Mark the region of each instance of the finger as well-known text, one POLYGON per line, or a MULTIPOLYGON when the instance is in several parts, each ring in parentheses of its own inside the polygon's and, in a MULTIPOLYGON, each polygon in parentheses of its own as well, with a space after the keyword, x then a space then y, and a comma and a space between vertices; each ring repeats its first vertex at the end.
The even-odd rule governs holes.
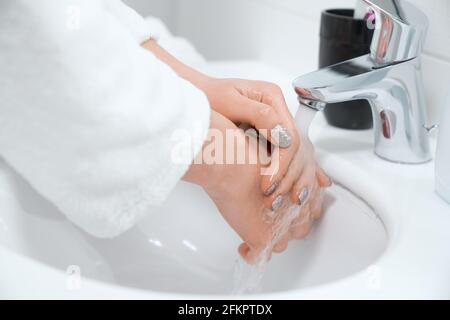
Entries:
MULTIPOLYGON (((276 108, 270 105, 242 97, 241 101, 244 107, 241 111, 241 121, 246 122, 256 128, 263 137, 277 147, 273 155, 274 161, 270 164, 273 168, 269 174, 265 174, 262 183, 262 192, 268 196, 276 189, 277 185, 286 173, 289 166, 295 154, 299 147, 300 141, 298 133, 293 122, 292 116, 280 116, 276 108)), ((269 101, 267 97, 264 101, 273 103, 273 99, 269 101)), ((280 110, 285 110, 279 107, 280 110)))
POLYGON ((261 261, 261 259, 265 259, 270 260, 272 256, 272 253, 270 253, 266 256, 262 255, 263 249, 253 249, 245 243, 244 243, 239 246, 238 251, 240 255, 247 263, 252 265, 257 263, 261 261))
POLYGON ((265 104, 270 105, 274 109, 275 109, 281 119, 281 123, 284 128, 288 130, 289 133, 293 134, 293 141, 294 149, 297 149, 300 144, 299 140, 299 136, 296 124, 291 112, 290 112, 285 99, 283 92, 279 86, 273 83, 262 81, 253 81, 253 87, 263 93, 260 101, 265 104))
POLYGON ((244 243, 239 246, 238 251, 241 257, 249 264, 256 264, 259 256, 259 251, 253 249, 246 243, 244 243))
POLYGON ((313 223, 312 219, 308 218, 303 218, 302 221, 290 227, 290 235, 292 239, 299 240, 305 239, 310 233, 312 228, 313 223))
MULTIPOLYGON (((292 139, 291 145, 288 149, 278 148, 274 149, 271 155, 270 164, 268 167, 264 167, 262 173, 263 177, 261 183, 261 190, 266 196, 270 196, 278 187, 287 172, 292 160, 299 148, 300 140, 297 132, 294 128, 295 135, 292 139)), ((272 114, 276 111, 269 106, 265 105, 261 107, 269 111, 264 112, 264 116, 260 116, 257 121, 251 124, 259 130, 263 129, 261 132, 264 138, 270 140, 271 134, 263 127, 270 127, 277 116, 272 114)), ((257 105, 260 103, 251 102, 251 107, 257 105)), ((250 107, 246 109, 252 109, 250 107)))
POLYGON ((279 253, 283 252, 288 248, 288 244, 290 239, 290 233, 288 232, 286 232, 286 234, 282 236, 281 240, 277 242, 273 248, 273 252, 279 253))
POLYGON ((332 185, 332 181, 330 177, 326 174, 320 166, 316 165, 316 176, 320 187, 324 188, 329 187, 332 185))
POLYGON ((300 210, 298 215, 292 222, 289 228, 292 228, 304 225, 306 223, 311 219, 311 214, 310 207, 309 203, 307 203, 300 207, 300 210))
POLYGON ((291 224, 289 229, 291 238, 298 240, 304 239, 308 235, 312 225, 312 220, 310 206, 308 202, 301 207, 299 215, 291 224))
POLYGON ((248 244, 244 243, 240 245, 238 249, 239 254, 244 260, 247 263, 251 265, 256 264, 258 261, 259 256, 259 252, 252 250, 248 244))
POLYGON ((274 145, 283 148, 289 148, 292 144, 294 142, 295 132, 291 126, 287 127, 286 123, 274 107, 270 105, 250 99, 245 96, 241 96, 238 100, 242 107, 239 112, 239 121, 250 124, 258 130, 258 132, 274 145))
MULTIPOLYGON (((288 171, 291 171, 291 167, 295 165, 296 174, 302 170, 303 162, 300 158, 294 162, 292 161, 300 150, 299 145, 299 141, 296 140, 291 148, 285 149, 275 148, 273 152, 272 151, 270 166, 266 167, 262 169, 262 174, 261 189, 265 196, 271 196, 280 186, 288 171)), ((292 185, 292 183, 284 183, 284 187, 283 191, 277 193, 287 193, 292 185)), ((295 174, 294 174, 289 177, 295 177, 295 174)))
MULTIPOLYGON (((278 240, 278 236, 275 237, 274 232, 277 232, 280 221, 283 221, 285 212, 287 211, 290 202, 283 198, 277 210, 273 211, 265 209, 262 207, 257 211, 262 213, 260 214, 256 214, 252 211, 247 212, 243 211, 239 216, 239 221, 246 221, 245 224, 230 223, 235 226, 235 229, 245 243, 239 247, 239 253, 247 262, 253 262, 260 258, 268 258, 260 255, 267 252, 264 250, 271 250, 270 245, 278 240)), ((284 232, 285 234, 288 230, 288 225, 286 230, 284 232)), ((260 195, 261 201, 262 199, 262 195, 260 195)), ((271 253, 268 251, 266 255, 271 253)))
POLYGON ((249 253, 251 249, 250 248, 246 243, 242 243, 238 248, 238 251, 242 258, 246 260, 249 253))
POLYGON ((299 206, 303 206, 308 203, 308 202, 312 195, 312 187, 310 186, 314 185, 314 181, 311 182, 311 179, 305 178, 305 176, 302 176, 295 184, 293 188, 292 187, 291 197, 291 201, 299 205, 299 206))
POLYGON ((299 240, 304 238, 308 236, 312 228, 313 224, 315 220, 319 219, 322 213, 322 203, 323 199, 322 194, 322 190, 316 181, 311 189, 310 200, 302 205, 302 207, 299 218, 293 221, 291 225, 291 234, 292 238, 299 240))
POLYGON ((323 213, 323 198, 324 198, 323 194, 323 190, 319 189, 318 188, 317 194, 312 200, 310 205, 311 211, 312 216, 314 220, 317 220, 321 218, 323 213))
MULTIPOLYGON (((273 204, 280 195, 286 197, 289 193, 302 174, 304 162, 299 159, 294 162, 292 162, 288 169, 287 174, 282 178, 281 182, 276 184, 277 188, 270 194, 266 193, 266 198, 264 199, 264 203, 267 208, 273 208, 273 204)), ((278 177, 275 181, 279 181, 278 177)))
POLYGON ((282 90, 279 86, 273 83, 262 81, 254 81, 254 88, 259 91, 263 93, 261 97, 261 102, 272 106, 279 114, 283 120, 283 124, 284 123, 288 129, 293 129, 296 127, 292 115, 289 110, 282 90))
POLYGON ((311 192, 310 198, 308 202, 308 206, 309 210, 308 214, 311 221, 314 221, 320 218, 322 213, 323 193, 322 194, 323 189, 319 186, 317 182, 313 185, 311 192))
POLYGON ((288 132, 295 134, 296 126, 292 115, 289 110, 283 93, 280 87, 273 83, 262 81, 252 81, 251 84, 252 89, 248 90, 250 98, 272 107, 278 114, 281 120, 280 125, 285 128, 288 132))
MULTIPOLYGON (((262 201, 263 197, 260 194, 255 198, 236 199, 237 202, 260 203, 260 205, 255 206, 251 206, 247 209, 243 208, 237 213, 234 215, 230 215, 226 217, 227 222, 231 225, 249 249, 248 251, 254 251, 257 253, 266 247, 273 237, 273 220, 268 220, 265 216, 269 211, 262 206, 262 201)), ((241 251, 247 247, 240 247, 240 253, 244 256, 248 255, 247 251, 241 251)))

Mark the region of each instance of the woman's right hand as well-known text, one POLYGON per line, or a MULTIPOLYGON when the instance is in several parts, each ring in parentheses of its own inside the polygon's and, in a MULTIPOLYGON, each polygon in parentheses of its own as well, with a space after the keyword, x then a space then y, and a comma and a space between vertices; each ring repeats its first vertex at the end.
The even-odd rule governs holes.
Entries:
MULTIPOLYGON (((222 154, 229 153, 231 144, 246 148, 244 149, 232 148, 236 154, 245 150, 247 159, 244 163, 206 164, 203 153, 199 154, 183 180, 202 186, 212 199, 227 222, 238 234, 245 243, 238 248, 241 255, 247 262, 253 262, 273 239, 273 222, 266 217, 273 212, 267 209, 267 199, 261 191, 260 187, 263 176, 262 171, 261 158, 265 156, 266 148, 260 148, 256 139, 245 135, 243 131, 239 129, 229 120, 220 114, 213 111, 211 119, 211 128, 214 132, 215 138, 219 132, 224 139, 222 154), (233 137, 233 143, 226 138, 233 137), (258 160, 251 163, 250 159, 258 160)), ((299 213, 296 221, 304 221, 304 218, 319 217, 321 208, 320 184, 314 175, 308 202, 314 205, 314 214, 311 214, 311 205, 299 207, 299 213)), ((272 251, 281 252, 286 248, 288 239, 299 238, 300 232, 303 237, 308 234, 312 224, 308 223, 293 227, 290 233, 279 239, 279 243, 275 244, 272 251)), ((297 177, 301 174, 297 171, 309 167, 304 173, 317 172, 313 163, 312 170, 309 162, 304 165, 300 164, 296 169, 292 168, 284 178, 292 180, 291 174, 297 177)), ((208 139, 204 146, 204 150, 212 150, 208 139)), ((276 215, 284 215, 281 205, 276 211, 276 215)), ((298 156, 294 159, 300 163, 304 157, 298 156)), ((282 200, 289 204, 289 195, 282 200)), ((302 185, 298 180, 295 186, 302 185)), ((216 148, 222 144, 218 143, 216 148)), ((293 187, 291 192, 295 192, 293 187)))
MULTIPOLYGON (((154 41, 150 40, 141 45, 172 68, 179 75, 196 86, 208 96, 212 110, 211 128, 222 133, 222 137, 226 137, 226 130, 237 132, 236 138, 241 144, 250 145, 251 138, 247 137, 236 127, 235 123, 250 124, 260 131, 265 129, 268 134, 264 136, 278 147, 272 155, 272 165, 262 174, 260 160, 255 164, 206 164, 197 159, 187 173, 184 179, 203 187, 214 201, 225 219, 240 236, 245 243, 239 250, 242 256, 249 262, 273 239, 271 224, 265 222, 264 215, 271 208, 280 209, 280 195, 285 202, 292 195, 293 203, 297 203, 303 186, 310 186, 308 205, 301 206, 299 221, 304 221, 303 216, 310 216, 311 208, 316 208, 314 216, 319 216, 321 205, 320 189, 326 176, 320 174, 313 160, 313 153, 304 146, 298 133, 281 91, 276 85, 264 82, 235 79, 213 79, 191 68, 172 56, 154 41), (273 158, 278 162, 273 166, 273 158)), ((300 234, 307 235, 311 223, 297 225, 292 228, 292 235, 287 235, 274 247, 274 251, 282 251, 290 238, 299 238, 300 234)), ((248 152, 255 156, 259 156, 257 147, 250 147, 248 152)), ((209 146, 206 142, 204 149, 209 146)))

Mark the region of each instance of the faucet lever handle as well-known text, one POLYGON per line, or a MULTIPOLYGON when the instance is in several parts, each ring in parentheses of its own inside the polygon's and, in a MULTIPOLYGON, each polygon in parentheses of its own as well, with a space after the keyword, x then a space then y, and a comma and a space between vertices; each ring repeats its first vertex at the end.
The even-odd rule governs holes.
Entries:
POLYGON ((362 0, 369 5, 375 15, 375 31, 371 46, 371 55, 376 64, 382 67, 388 65, 412 59, 421 55, 429 23, 425 14, 413 5, 406 1, 400 0, 362 0))

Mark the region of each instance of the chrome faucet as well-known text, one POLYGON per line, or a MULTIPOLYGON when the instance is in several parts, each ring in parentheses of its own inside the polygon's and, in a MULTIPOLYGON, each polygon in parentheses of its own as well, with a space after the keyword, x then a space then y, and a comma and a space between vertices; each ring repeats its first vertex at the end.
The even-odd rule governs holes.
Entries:
POLYGON ((369 100, 373 112, 375 137, 375 154, 386 160, 399 163, 416 164, 428 162, 431 158, 428 133, 425 98, 421 67, 421 55, 428 26, 428 20, 424 13, 408 2, 401 0, 364 0, 370 7, 375 20, 375 30, 370 54, 328 67, 297 78, 293 84, 301 104, 321 112, 328 104, 363 99, 369 100))

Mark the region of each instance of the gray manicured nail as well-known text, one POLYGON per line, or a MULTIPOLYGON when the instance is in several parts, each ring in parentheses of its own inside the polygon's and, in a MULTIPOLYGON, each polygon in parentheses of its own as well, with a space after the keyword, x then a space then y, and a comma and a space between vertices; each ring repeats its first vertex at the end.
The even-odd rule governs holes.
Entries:
POLYGON ((292 143, 292 137, 287 129, 282 125, 278 125, 272 129, 271 132, 271 139, 272 143, 280 147, 281 148, 288 148, 292 143))
POLYGON ((299 204, 300 206, 304 205, 307 201, 309 196, 310 190, 309 192, 309 187, 305 187, 300 194, 298 198, 299 198, 299 204))
POLYGON ((277 211, 281 206, 283 202, 284 199, 282 195, 280 195, 276 197, 272 204, 272 209, 273 211, 277 211))
POLYGON ((258 139, 259 137, 258 133, 254 128, 250 128, 250 129, 245 130, 245 134, 250 137, 258 139))
POLYGON ((273 194, 277 188, 278 188, 279 184, 277 181, 276 183, 272 184, 266 191, 264 194, 266 195, 264 196, 269 196, 273 194))

